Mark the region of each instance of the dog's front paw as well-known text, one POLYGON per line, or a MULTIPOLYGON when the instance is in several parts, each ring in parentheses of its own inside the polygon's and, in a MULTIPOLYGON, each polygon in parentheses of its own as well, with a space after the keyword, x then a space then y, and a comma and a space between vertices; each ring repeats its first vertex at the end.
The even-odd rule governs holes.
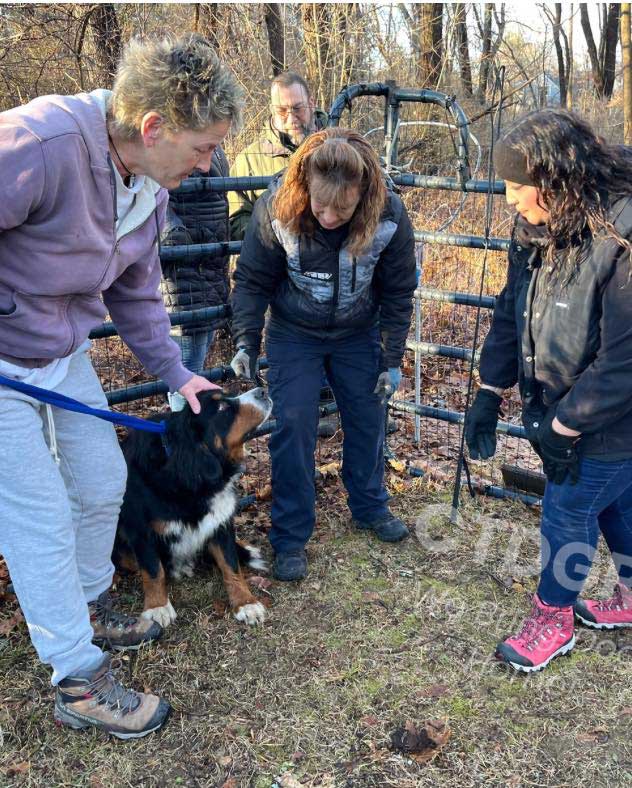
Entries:
POLYGON ((150 608, 143 611, 142 618, 149 619, 157 622, 164 628, 166 628, 176 620, 177 614, 170 601, 168 600, 166 605, 160 607, 150 608))
POLYGON ((258 602, 243 605, 235 611, 234 615, 237 620, 251 625, 256 625, 264 622, 267 614, 264 605, 258 602))

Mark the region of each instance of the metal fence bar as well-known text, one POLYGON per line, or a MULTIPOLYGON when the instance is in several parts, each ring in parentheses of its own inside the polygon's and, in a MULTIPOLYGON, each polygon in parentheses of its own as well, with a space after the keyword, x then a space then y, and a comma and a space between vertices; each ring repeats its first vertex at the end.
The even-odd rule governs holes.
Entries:
MULTIPOLYGON (((244 191, 266 189, 271 181, 276 176, 241 176, 239 177, 199 177, 183 179, 179 187, 171 191, 174 195, 207 192, 244 191)), ((415 173, 401 173, 393 172, 388 174, 393 183, 400 186, 420 187, 432 190, 442 190, 486 194, 489 189, 489 181, 482 179, 470 179, 462 182, 459 178, 447 176, 431 176, 415 173)), ((496 194, 505 194, 505 188, 504 181, 499 180, 492 182, 492 191, 496 194)))
MULTIPOLYGON (((230 312, 228 305, 218 305, 218 306, 178 312, 169 314, 170 320, 172 325, 188 325, 228 316, 230 312)), ((110 322, 105 322, 99 327, 91 331, 89 335, 89 339, 102 339, 118 335, 118 332, 114 324, 110 322)))
MULTIPOLYGON (((498 238, 490 238, 487 244, 483 236, 447 234, 430 231, 414 231, 415 240, 423 243, 456 246, 474 249, 483 249, 488 248, 493 251, 505 252, 509 249, 510 239, 498 238)), ((240 253, 242 241, 231 241, 229 242, 221 242, 198 244, 162 246, 160 256, 163 261, 172 262, 185 261, 199 255, 227 254, 236 255, 240 253)))
MULTIPOLYGON (((447 358, 463 360, 471 360, 472 356, 471 350, 457 346, 452 346, 440 344, 423 342, 419 342, 408 340, 406 343, 406 348, 427 356, 439 356, 447 358)), ((475 353, 475 360, 479 360, 480 352, 475 353)))
MULTIPOLYGON (((415 405, 415 403, 402 400, 392 400, 389 404, 391 410, 417 414, 423 417, 458 424, 464 423, 464 414, 459 412, 425 405, 415 405)), ((499 421, 497 427, 497 432, 521 439, 528 439, 524 427, 505 422, 499 421)))
POLYGON ((492 296, 483 296, 480 300, 477 295, 469 293, 456 291, 446 291, 438 289, 424 287, 420 287, 414 294, 416 298, 427 301, 435 301, 475 307, 480 306, 485 309, 494 309, 496 298, 492 296))

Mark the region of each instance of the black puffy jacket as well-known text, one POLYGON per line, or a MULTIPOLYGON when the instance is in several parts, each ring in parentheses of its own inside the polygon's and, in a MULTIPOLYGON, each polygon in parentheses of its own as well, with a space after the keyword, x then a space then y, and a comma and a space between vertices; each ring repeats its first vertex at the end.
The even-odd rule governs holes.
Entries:
MULTIPOLYGON (((561 424, 583 433, 577 448, 583 455, 603 460, 632 458, 632 262, 627 251, 610 238, 587 236, 583 242, 583 254, 579 268, 567 284, 550 280, 551 272, 541 258, 537 230, 520 218, 515 225, 510 248, 507 284, 497 299, 491 329, 481 352, 480 373, 482 382, 505 389, 518 382, 523 402, 523 420, 529 436, 533 436, 546 411, 553 407, 561 424)), ((624 198, 615 203, 609 211, 609 217, 622 237, 632 241, 632 198, 624 198)), ((559 249, 555 254, 568 255, 569 249, 559 249)))
POLYGON ((232 295, 232 331, 235 344, 259 350, 266 309, 270 306, 271 322, 291 327, 297 333, 331 339, 342 338, 379 326, 383 349, 382 368, 400 366, 412 313, 412 297, 416 283, 413 229, 401 199, 390 190, 372 244, 358 258, 352 257, 345 248, 346 228, 328 231, 317 225, 313 236, 302 234, 297 237, 281 226, 271 215, 270 204, 272 195, 279 184, 278 179, 255 204, 253 220, 249 223, 234 276, 235 284, 232 295))
MULTIPOLYGON (((229 291, 228 272, 229 254, 200 254, 193 252, 177 262, 163 262, 163 296, 168 312, 196 309, 227 304, 229 291)), ((168 213, 161 241, 163 246, 223 242, 229 241, 228 206, 226 192, 203 192, 181 193, 176 189, 170 193, 168 213)), ((222 148, 215 148, 209 172, 194 174, 212 177, 227 177, 229 170, 228 162, 222 148)), ((197 326, 173 328, 185 334, 201 330, 218 328, 227 324, 224 317, 197 326)))

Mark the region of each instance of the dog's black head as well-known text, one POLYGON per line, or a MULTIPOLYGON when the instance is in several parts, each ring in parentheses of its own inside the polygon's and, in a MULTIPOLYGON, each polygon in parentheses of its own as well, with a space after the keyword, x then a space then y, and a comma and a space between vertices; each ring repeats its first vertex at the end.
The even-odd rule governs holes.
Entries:
POLYGON ((217 490, 222 482, 235 474, 243 458, 243 447, 251 432, 259 426, 271 413, 272 403, 262 388, 256 388, 236 397, 227 397, 218 391, 205 391, 198 395, 201 406, 201 413, 195 416, 188 405, 181 411, 170 414, 166 417, 167 428, 164 447, 159 436, 146 433, 133 435, 130 444, 125 446, 125 455, 150 485, 163 491, 188 492, 198 495, 207 495, 217 490))

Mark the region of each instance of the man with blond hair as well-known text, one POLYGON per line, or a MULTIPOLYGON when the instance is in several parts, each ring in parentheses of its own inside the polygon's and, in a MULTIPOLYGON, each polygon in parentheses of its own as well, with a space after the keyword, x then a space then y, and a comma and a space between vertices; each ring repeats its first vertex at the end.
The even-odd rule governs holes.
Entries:
POLYGON ((0 543, 37 655, 53 669, 56 721, 74 728, 97 727, 121 739, 138 738, 162 727, 171 706, 156 695, 125 688, 114 673, 109 654, 99 648, 136 648, 161 636, 159 624, 114 610, 108 593, 113 575, 111 553, 126 482, 126 467, 112 423, 42 404, 24 384, 53 391, 98 409, 107 409, 107 400, 88 356, 88 335, 109 313, 121 336, 147 369, 184 397, 195 414, 201 410, 196 393, 215 386, 182 366, 180 349, 170 337, 170 322, 159 291, 161 275, 157 240, 166 212, 168 193, 196 168, 208 169, 213 153, 241 112, 241 94, 231 74, 219 62, 209 42, 194 33, 178 38, 130 42, 119 66, 113 91, 98 90, 71 96, 45 96, 0 115, 0 376, 0 446, 8 450, 0 452, 0 543))
MULTIPOLYGON (((270 94, 270 115, 262 135, 238 154, 230 171, 231 177, 250 176, 272 176, 285 169, 291 156, 309 134, 325 127, 328 119, 325 112, 315 108, 315 103, 306 81, 298 73, 287 71, 278 75, 272 80, 270 94)), ((229 207, 231 236, 232 240, 242 240, 256 201, 266 188, 241 190, 229 193, 229 207)))

